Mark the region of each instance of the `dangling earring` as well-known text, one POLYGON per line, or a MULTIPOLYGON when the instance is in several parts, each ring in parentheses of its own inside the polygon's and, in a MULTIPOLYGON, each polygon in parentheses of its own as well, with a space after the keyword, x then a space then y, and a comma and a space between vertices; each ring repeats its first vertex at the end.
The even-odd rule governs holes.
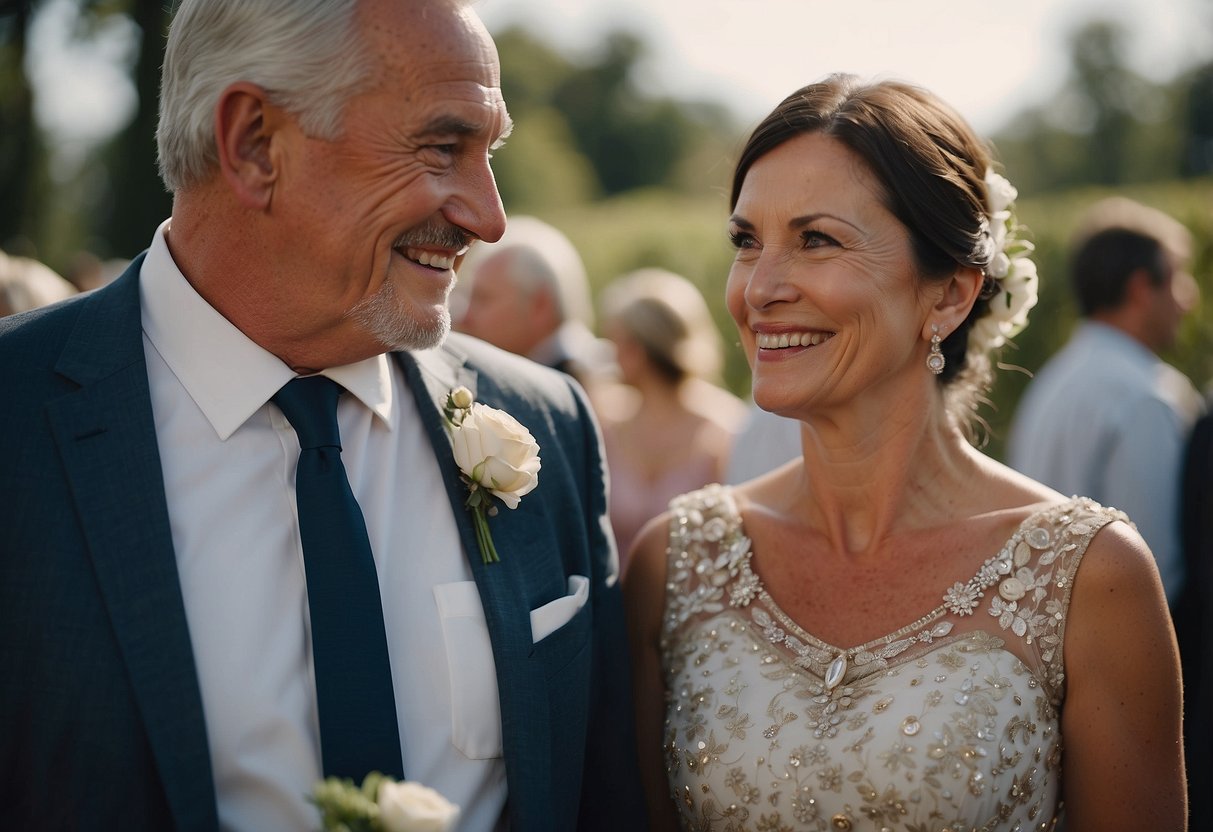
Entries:
POLYGON ((926 365, 928 369, 932 374, 937 375, 941 374, 945 367, 946 362, 945 358, 940 349, 941 339, 938 325, 932 325, 932 335, 930 345, 930 351, 926 360, 926 365))

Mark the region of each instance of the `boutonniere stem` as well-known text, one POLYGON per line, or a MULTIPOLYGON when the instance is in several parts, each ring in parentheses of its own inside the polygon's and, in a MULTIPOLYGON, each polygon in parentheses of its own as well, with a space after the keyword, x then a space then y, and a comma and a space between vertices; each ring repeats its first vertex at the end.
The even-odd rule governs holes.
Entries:
POLYGON ((477 402, 467 387, 458 387, 449 392, 443 407, 444 416, 451 439, 454 457, 469 493, 464 505, 470 510, 483 564, 494 563, 500 560, 490 532, 488 520, 498 512, 495 500, 499 499, 509 509, 517 508, 521 498, 537 486, 540 467, 539 447, 529 430, 506 412, 477 402))

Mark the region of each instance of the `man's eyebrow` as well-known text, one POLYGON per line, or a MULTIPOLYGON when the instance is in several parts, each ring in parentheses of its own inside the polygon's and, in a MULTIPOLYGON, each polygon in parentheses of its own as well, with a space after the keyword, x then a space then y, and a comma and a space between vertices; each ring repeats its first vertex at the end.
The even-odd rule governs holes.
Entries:
POLYGON ((490 149, 495 151, 501 149, 505 144, 507 138, 511 135, 514 128, 514 122, 507 114, 500 134, 491 145, 490 149))
MULTIPOLYGON (((423 136, 456 136, 460 137, 475 136, 481 133, 485 126, 481 123, 474 123, 455 116, 445 115, 437 117, 424 125, 419 134, 423 136)), ((514 121, 506 114, 501 133, 492 143, 490 149, 495 150, 500 149, 514 129, 514 121)))
POLYGON ((482 130, 482 126, 454 116, 445 115, 437 117, 424 125, 420 132, 421 135, 453 135, 462 136, 473 135, 482 130))

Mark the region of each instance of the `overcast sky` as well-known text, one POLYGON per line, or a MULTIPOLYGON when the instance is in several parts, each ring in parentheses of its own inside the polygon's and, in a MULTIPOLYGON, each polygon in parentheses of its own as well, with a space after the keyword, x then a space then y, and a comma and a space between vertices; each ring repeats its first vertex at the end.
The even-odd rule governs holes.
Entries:
POLYGON ((757 120, 794 89, 834 71, 851 71, 866 77, 896 77, 926 86, 960 109, 981 131, 993 130, 1025 104, 1041 101, 1057 88, 1067 68, 1067 36, 1078 24, 1098 15, 1125 22, 1133 33, 1133 59, 1140 70, 1160 80, 1212 55, 1213 2, 1206 0, 830 0, 477 0, 477 8, 492 30, 518 21, 574 51, 591 49, 604 31, 621 26, 638 33, 653 45, 644 80, 661 91, 681 96, 722 99, 746 119, 757 120))
MULTIPOLYGON (((1060 85, 1066 70, 1067 36, 1078 24, 1098 15, 1125 22, 1133 32, 1132 55, 1136 68, 1160 81, 1213 54, 1213 2, 1207 0, 804 0, 475 0, 476 7, 492 31, 519 22, 573 56, 590 52, 609 29, 627 28, 650 44, 641 82, 661 94, 722 101, 748 123, 757 120, 793 89, 834 71, 852 71, 866 77, 896 77, 926 86, 953 104, 983 132, 993 131, 1022 106, 1043 100, 1060 85)), ((31 38, 30 69, 36 85, 37 114, 42 123, 78 146, 110 135, 132 116, 135 95, 121 64, 137 44, 137 33, 117 23, 89 49, 67 48, 66 32, 74 7, 72 0, 50 0, 31 38)))

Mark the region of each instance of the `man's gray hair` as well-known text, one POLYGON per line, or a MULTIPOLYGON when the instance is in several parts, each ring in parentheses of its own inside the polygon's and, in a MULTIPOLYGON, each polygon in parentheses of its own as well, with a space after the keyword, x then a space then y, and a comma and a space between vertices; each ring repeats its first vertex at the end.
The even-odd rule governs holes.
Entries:
POLYGON ((295 115, 305 134, 322 139, 335 139, 340 135, 344 103, 356 94, 369 76, 370 60, 356 17, 358 0, 182 0, 171 24, 162 75, 157 136, 160 175, 171 192, 202 182, 215 170, 218 161, 214 132, 215 109, 221 92, 232 83, 246 81, 262 87, 274 103, 295 115))

